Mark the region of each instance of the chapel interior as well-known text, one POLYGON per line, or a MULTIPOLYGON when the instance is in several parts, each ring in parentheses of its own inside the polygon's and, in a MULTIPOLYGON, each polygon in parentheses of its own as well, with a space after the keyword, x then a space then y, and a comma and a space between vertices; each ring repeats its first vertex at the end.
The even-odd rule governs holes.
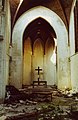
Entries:
MULTIPOLYGON (((57 93, 59 89, 62 93, 60 94, 68 95, 72 94, 71 95, 75 94, 77 100, 78 88, 78 33, 78 0, 0 0, 0 98, 1 104, 4 100, 6 95, 6 86, 8 86, 9 90, 11 90, 11 86, 18 90, 24 91, 25 89, 29 94, 25 93, 29 96, 31 90, 34 96, 35 93, 38 97, 40 95, 43 96, 50 96, 52 100, 52 98, 54 93, 53 92, 54 88, 57 88, 57 93)), ((23 97, 23 95, 20 96, 23 97)), ((31 95, 30 98, 32 97, 31 95)))

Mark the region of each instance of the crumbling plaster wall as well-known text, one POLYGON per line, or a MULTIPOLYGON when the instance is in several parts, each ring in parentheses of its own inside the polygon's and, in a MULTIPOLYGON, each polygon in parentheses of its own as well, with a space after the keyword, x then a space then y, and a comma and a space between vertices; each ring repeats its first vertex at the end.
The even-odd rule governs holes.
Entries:
POLYGON ((6 56, 5 55, 6 61, 5 59, 6 63, 6 68, 5 71, 6 69, 5 73, 6 79, 6 84, 9 84, 9 62, 11 55, 10 57, 10 52, 11 44, 10 46, 11 34, 11 21, 10 8, 9 0, 7 0, 5 6, 6 6, 5 9, 5 15, 6 13, 5 20, 5 40, 6 38, 5 42, 6 56))
POLYGON ((78 92, 78 54, 74 54, 71 58, 71 77, 72 89, 73 91, 78 92))
POLYGON ((3 100, 5 96, 5 87, 8 82, 9 73, 8 75, 9 71, 9 48, 10 34, 10 21, 9 23, 10 19, 9 18, 10 14, 8 13, 10 13, 9 8, 9 3, 10 2, 6 1, 5 2, 4 10, 2 10, 2 3, 0 0, 0 35, 2 36, 2 40, 0 37, 0 99, 3 100))

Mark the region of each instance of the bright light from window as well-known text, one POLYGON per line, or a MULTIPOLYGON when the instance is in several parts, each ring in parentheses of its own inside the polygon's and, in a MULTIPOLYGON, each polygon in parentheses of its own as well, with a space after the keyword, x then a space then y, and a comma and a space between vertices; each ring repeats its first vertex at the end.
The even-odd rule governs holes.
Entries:
POLYGON ((56 65, 56 55, 55 50, 54 50, 52 55, 50 59, 53 64, 56 65))
POLYGON ((54 38, 55 44, 56 47, 57 45, 57 40, 58 39, 54 38))
POLYGON ((54 38, 55 44, 55 48, 52 55, 50 59, 53 64, 56 65, 56 51, 55 53, 57 44, 57 40, 58 39, 54 38))

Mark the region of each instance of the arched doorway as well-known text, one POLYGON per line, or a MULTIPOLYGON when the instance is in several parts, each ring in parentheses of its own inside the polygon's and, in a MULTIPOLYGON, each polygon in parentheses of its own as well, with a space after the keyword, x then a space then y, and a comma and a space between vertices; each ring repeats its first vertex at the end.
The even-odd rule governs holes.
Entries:
POLYGON ((12 56, 14 63, 15 61, 14 71, 12 75, 13 80, 12 78, 13 83, 15 83, 17 79, 18 84, 16 84, 16 87, 19 88, 22 86, 22 74, 24 73, 20 73, 23 71, 21 71, 23 66, 22 63, 23 65, 22 57, 23 59, 22 49, 23 51, 22 40, 24 31, 28 24, 34 20, 40 17, 44 19, 52 26, 56 33, 57 39, 57 45, 58 43, 57 50, 57 59, 58 57, 57 62, 58 65, 57 70, 58 86, 60 89, 64 89, 66 87, 64 86, 69 87, 70 85, 70 80, 69 69, 68 52, 69 52, 68 49, 68 36, 66 28, 63 22, 56 13, 55 13, 49 9, 41 6, 37 6, 39 7, 35 7, 25 13, 19 18, 14 27, 12 36, 13 48, 13 56, 12 56), (34 14, 33 15, 33 16, 30 15, 34 14))

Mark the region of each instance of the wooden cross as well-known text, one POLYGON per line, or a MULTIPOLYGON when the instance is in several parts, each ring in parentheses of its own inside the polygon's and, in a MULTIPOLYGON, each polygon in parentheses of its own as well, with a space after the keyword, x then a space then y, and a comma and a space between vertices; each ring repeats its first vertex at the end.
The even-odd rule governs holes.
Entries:
POLYGON ((43 70, 39 68, 39 65, 37 69, 34 70, 38 71, 38 85, 39 83, 39 75, 40 71, 41 71, 43 70))

